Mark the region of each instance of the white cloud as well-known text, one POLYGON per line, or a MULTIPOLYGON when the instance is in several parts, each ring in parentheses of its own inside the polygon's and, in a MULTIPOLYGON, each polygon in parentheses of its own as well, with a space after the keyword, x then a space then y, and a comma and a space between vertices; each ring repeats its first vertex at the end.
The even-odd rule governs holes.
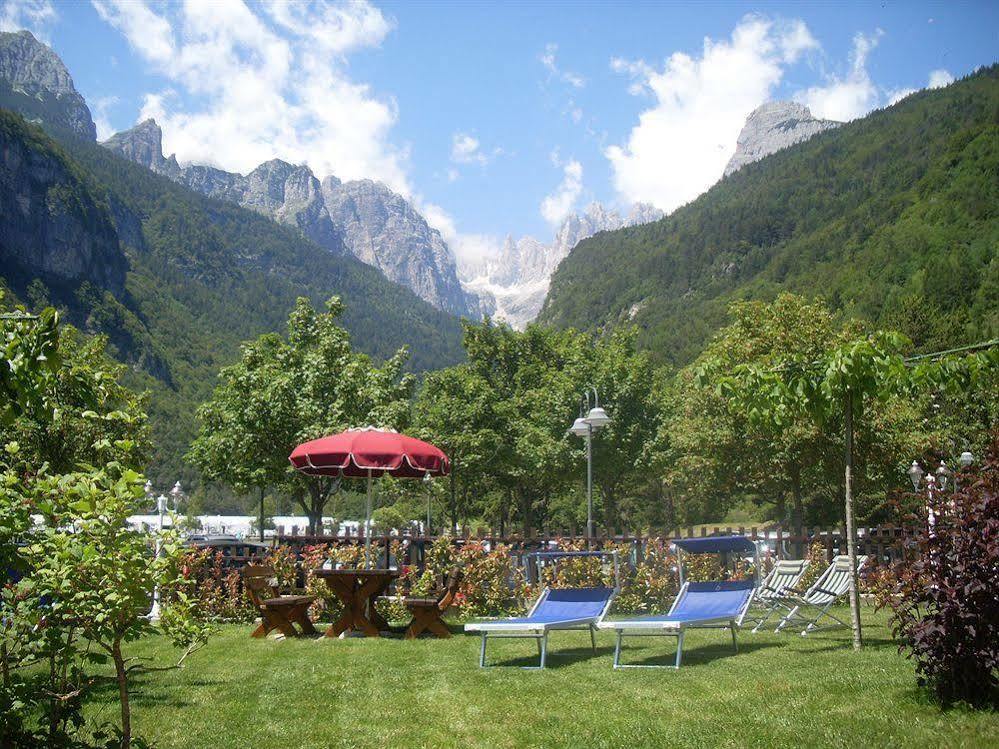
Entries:
POLYGON ((849 73, 843 77, 831 75, 824 85, 814 86, 796 95, 797 100, 807 105, 814 115, 819 118, 841 121, 848 121, 863 116, 879 104, 880 96, 879 90, 870 78, 866 66, 868 56, 877 45, 884 32, 878 28, 873 35, 858 33, 854 36, 849 73))
POLYGON ((250 7, 240 0, 207 3, 191 0, 176 5, 154 6, 140 0, 91 0, 102 18, 121 32, 138 55, 170 82, 167 88, 146 94, 139 118, 155 117, 164 129, 165 151, 174 151, 182 162, 211 163, 226 169, 244 172, 275 156, 293 163, 308 163, 318 175, 333 174, 346 179, 366 177, 379 180, 407 196, 412 192, 406 172, 406 152, 390 143, 389 134, 398 117, 394 100, 377 96, 367 85, 352 81, 346 72, 346 54, 381 43, 393 25, 379 10, 363 0, 298 3, 268 2, 250 7))
POLYGON ((113 95, 109 96, 99 97, 91 102, 92 115, 95 123, 98 142, 105 140, 115 133, 115 129, 111 124, 109 119, 108 110, 119 102, 119 97, 113 95))
POLYGON ((457 132, 452 135, 451 161, 458 164, 477 164, 481 166, 487 165, 490 161, 503 151, 498 147, 487 153, 482 150, 480 141, 473 136, 466 133, 457 132))
POLYGON ((266 0, 265 8, 274 20, 286 29, 300 36, 307 37, 321 49, 342 55, 360 48, 379 46, 395 25, 375 7, 366 2, 357 1, 340 4, 323 3, 312 9, 308 4, 279 0, 266 0))
POLYGON ((48 39, 48 32, 53 23, 58 20, 58 13, 50 0, 6 0, 0 10, 0 31, 10 32, 26 29, 32 32, 35 36, 44 41, 48 39))
POLYGON ((914 88, 904 88, 902 89, 887 91, 888 102, 888 106, 891 106, 897 103, 903 99, 918 91, 914 88))
MULTIPOLYGON (((954 81, 954 76, 948 71, 944 69, 930 71, 926 88, 931 89, 940 88, 950 84, 954 81)), ((912 88, 902 88, 904 89, 891 90, 886 93, 889 106, 893 105, 910 95, 917 92, 920 89, 912 88)))
POLYGON ((784 66, 794 63, 806 52, 819 46, 803 21, 777 22, 758 16, 747 16, 736 26, 729 40, 705 39, 701 56, 696 58, 681 52, 672 53, 661 70, 643 61, 611 60, 611 68, 634 78, 628 90, 633 94, 648 93, 654 98, 655 104, 641 114, 626 143, 604 149, 613 169, 615 187, 626 203, 646 202, 668 212, 699 195, 719 178, 736 145, 736 140, 748 114, 769 97, 782 78, 784 66))
POLYGON ((568 161, 562 165, 563 177, 560 183, 553 193, 545 197, 540 206, 540 213, 546 221, 553 226, 558 226, 573 210, 583 190, 583 168, 580 162, 574 159, 568 161))
POLYGON ((548 72, 549 77, 567 84, 572 87, 578 89, 583 88, 586 84, 585 78, 581 75, 572 71, 562 69, 558 64, 556 57, 558 49, 558 45, 554 43, 546 44, 544 52, 539 56, 539 60, 548 72))
POLYGON ((932 70, 929 75, 928 84, 928 88, 934 89, 946 86, 954 81, 954 76, 948 71, 944 69, 932 70))

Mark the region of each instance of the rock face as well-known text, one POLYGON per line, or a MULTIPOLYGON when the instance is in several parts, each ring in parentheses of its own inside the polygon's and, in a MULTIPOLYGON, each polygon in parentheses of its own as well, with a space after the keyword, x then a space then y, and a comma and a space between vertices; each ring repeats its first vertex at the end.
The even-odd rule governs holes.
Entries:
POLYGON ((106 209, 96 201, 87 188, 56 152, 27 149, 21 139, 10 137, 0 128, 0 259, 5 270, 21 269, 30 278, 37 274, 49 280, 73 284, 88 281, 115 294, 123 294, 128 263, 121 249, 115 227, 106 209))
POLYGON ((43 121, 61 128, 70 130, 81 137, 91 140, 96 140, 96 128, 89 110, 83 98, 76 90, 69 72, 58 56, 47 46, 39 41, 27 30, 14 33, 0 32, 0 105, 13 109, 32 121, 43 121))
POLYGON ((757 161, 775 152, 806 140, 818 133, 838 126, 842 123, 814 118, 807 106, 795 102, 779 101, 764 103, 750 114, 738 138, 736 150, 725 168, 724 175, 729 175, 747 164, 757 161))
POLYGON ((454 257, 438 231, 430 227, 426 220, 409 202, 380 183, 369 180, 342 182, 331 175, 322 181, 323 201, 335 226, 341 231, 345 247, 358 258, 380 269, 389 278, 410 288, 419 296, 448 312, 477 316, 477 300, 462 288, 458 279, 454 257))
POLYGON ((181 167, 174 156, 164 157, 162 149, 162 132, 155 120, 149 119, 129 130, 114 135, 102 144, 132 161, 211 197, 236 203, 269 216, 280 222, 297 227, 303 234, 331 252, 343 252, 343 243, 323 205, 320 184, 307 167, 293 165, 277 159, 266 162, 245 176, 201 165, 181 167))
POLYGON ((407 200, 379 183, 368 180, 343 182, 331 175, 320 182, 306 165, 297 166, 277 159, 265 162, 245 176, 202 165, 180 166, 174 156, 164 157, 162 150, 162 132, 154 120, 148 120, 127 131, 115 135, 101 145, 210 197, 233 202, 300 229, 305 236, 334 253, 348 252, 382 271, 387 278, 411 288, 417 295, 442 310, 460 315, 479 316, 479 299, 462 288, 457 276, 454 257, 441 236, 407 200))
POLYGON ((663 216, 662 212, 648 204, 636 204, 626 217, 597 203, 591 203, 582 214, 574 214, 565 219, 550 244, 546 244, 528 236, 516 240, 511 236, 507 237, 498 256, 476 264, 464 264, 461 269, 463 280, 467 288, 483 298, 484 311, 521 329, 538 315, 546 297, 550 277, 560 263, 579 242, 599 232, 655 221, 663 216))

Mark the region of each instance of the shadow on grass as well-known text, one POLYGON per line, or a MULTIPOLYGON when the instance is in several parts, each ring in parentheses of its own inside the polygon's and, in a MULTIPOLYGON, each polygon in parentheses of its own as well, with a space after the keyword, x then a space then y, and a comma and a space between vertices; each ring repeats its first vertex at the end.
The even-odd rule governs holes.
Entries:
MULTIPOLYGON (((761 641, 753 642, 739 641, 738 652, 733 651, 730 642, 710 644, 684 648, 681 667, 691 666, 728 658, 732 658, 757 651, 782 647, 783 643, 771 641, 761 641)), ((626 641, 621 653, 621 661, 623 665, 658 666, 673 666, 675 662, 675 639, 663 637, 663 648, 649 644, 641 648, 628 649, 626 641), (645 655, 654 648, 655 654, 645 655)))
MULTIPOLYGON (((182 697, 193 688, 218 688, 226 683, 220 679, 200 678, 172 683, 158 682, 158 677, 165 673, 172 673, 174 669, 161 669, 150 671, 136 671, 129 675, 129 696, 132 706, 145 708, 161 706, 173 708, 182 708, 190 706, 191 702, 182 697)), ((97 703, 109 703, 118 701, 118 684, 113 675, 100 680, 90 691, 89 697, 97 703)))
MULTIPOLYGON (((546 660, 546 668, 555 669, 567 667, 579 662, 604 657, 612 657, 614 648, 597 646, 596 654, 590 647, 580 647, 560 648, 549 642, 546 660)), ((491 642, 487 660, 488 667, 514 667, 518 668, 531 667, 538 667, 540 656, 536 649, 532 655, 512 657, 497 656, 493 642, 491 642)))

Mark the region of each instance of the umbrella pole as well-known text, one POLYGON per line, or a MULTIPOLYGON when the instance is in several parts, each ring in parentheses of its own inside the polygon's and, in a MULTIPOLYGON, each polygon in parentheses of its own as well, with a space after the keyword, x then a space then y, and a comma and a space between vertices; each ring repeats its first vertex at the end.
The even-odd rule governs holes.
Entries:
POLYGON ((371 527, 372 505, 372 492, 373 488, 372 479, 372 472, 369 468, 367 478, 366 516, 365 535, 365 568, 370 570, 370 539, 371 527))

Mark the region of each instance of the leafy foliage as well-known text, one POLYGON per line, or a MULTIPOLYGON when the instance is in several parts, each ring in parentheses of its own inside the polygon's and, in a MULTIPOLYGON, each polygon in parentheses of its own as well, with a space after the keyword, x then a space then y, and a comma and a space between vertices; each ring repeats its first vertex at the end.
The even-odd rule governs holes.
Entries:
POLYGON ((782 290, 824 299, 842 317, 857 317, 910 336, 917 350, 938 350, 999 335, 999 212, 999 182, 995 178, 999 155, 999 127, 994 116, 999 104, 999 65, 990 66, 944 89, 925 91, 738 170, 688 205, 654 224, 601 233, 579 244, 556 271, 540 322, 589 329, 632 322, 642 329, 640 343, 661 359, 682 365, 694 359, 723 320, 730 302, 742 299, 771 299, 782 290))
MULTIPOLYGON (((759 301, 732 303, 730 324, 722 328, 696 361, 679 372, 671 385, 660 441, 659 463, 675 500, 681 523, 705 517, 721 517, 747 495, 758 505, 768 506, 774 520, 788 524, 799 537, 805 524, 835 523, 842 518, 838 479, 842 472, 842 397, 822 402, 822 419, 816 419, 807 407, 795 408, 792 401, 800 390, 813 387, 810 380, 792 379, 799 368, 812 373, 812 365, 862 331, 858 323, 839 324, 826 305, 783 293, 770 304, 759 301)), ((896 396, 885 403, 873 401, 857 430, 855 450, 863 486, 862 515, 868 518, 880 506, 886 489, 897 485, 899 455, 913 454, 927 439, 918 404, 896 396)), ((829 366, 839 375, 840 358, 829 366)))
POLYGON ((625 521, 644 521, 648 516, 642 495, 632 491, 643 484, 649 426, 657 418, 658 406, 650 387, 658 378, 649 356, 635 350, 635 331, 622 330, 602 339, 573 331, 556 331, 533 325, 523 332, 489 322, 464 325, 468 363, 429 375, 414 406, 417 431, 449 452, 454 462, 454 490, 450 507, 452 520, 479 516, 498 520, 500 527, 517 520, 524 532, 551 523, 584 525, 586 515, 584 497, 579 494, 579 479, 585 475, 585 442, 565 432, 579 412, 581 396, 594 386, 613 421, 595 435, 593 446, 597 512, 603 511, 604 526, 611 530, 625 521))
POLYGON ((892 608, 892 628, 901 641, 900 648, 913 656, 920 685, 929 686, 944 703, 962 700, 978 705, 999 703, 999 602, 995 587, 999 571, 999 434, 995 435, 987 460, 979 470, 965 470, 957 477, 959 484, 954 492, 937 491, 932 502, 932 522, 925 507, 914 519, 920 531, 909 543, 909 554, 890 571, 894 586, 881 588, 880 605, 892 608))
MULTIPOLYGON (((148 536, 130 530, 125 519, 141 510, 144 497, 141 476, 127 464, 140 462, 145 418, 135 397, 119 385, 120 367, 104 359, 101 339, 80 343, 72 330, 58 328, 55 312, 49 308, 36 320, 3 320, 0 324, 7 350, 18 354, 43 350, 46 355, 16 363, 18 411, 0 435, 0 558, 7 580, 0 592, 0 703, 5 745, 78 746, 85 742, 104 746, 112 740, 125 749, 131 745, 129 675, 141 666, 128 663, 122 647, 150 629, 145 615, 155 586, 173 586, 177 539, 165 536, 160 554, 152 554, 148 536), (98 680, 91 669, 109 659, 114 663, 121 713, 120 733, 100 731, 89 737, 80 731, 82 699, 98 680), (85 460, 99 465, 75 470, 85 460)), ((189 600, 180 593, 168 600, 160 628, 189 653, 208 636, 189 600)))
POLYGON ((327 302, 325 313, 316 313, 308 299, 300 298, 289 319, 286 339, 270 333, 244 345, 239 363, 222 370, 213 398, 199 409, 200 431, 190 450, 190 459, 208 477, 231 484, 237 490, 280 483, 300 504, 310 519, 310 532, 318 532, 328 499, 340 488, 336 480, 305 476, 291 468, 287 458, 297 444, 357 426, 404 427, 409 414, 409 403, 414 383, 414 376, 402 372, 408 353, 402 348, 380 366, 375 366, 367 355, 353 351, 348 332, 338 324, 345 307, 336 297, 327 302))

